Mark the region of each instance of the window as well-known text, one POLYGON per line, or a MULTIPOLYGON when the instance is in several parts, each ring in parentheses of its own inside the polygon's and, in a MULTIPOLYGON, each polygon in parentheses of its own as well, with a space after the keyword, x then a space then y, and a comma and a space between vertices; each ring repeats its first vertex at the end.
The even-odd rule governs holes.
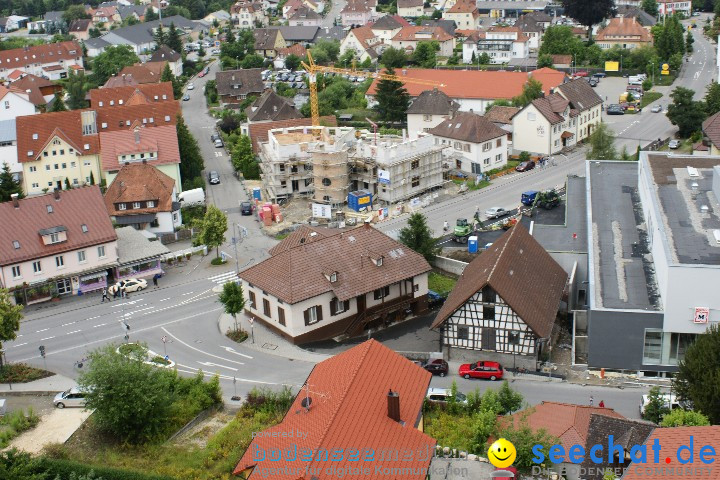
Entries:
POLYGON ((536 114, 533 112, 527 112, 527 120, 530 121, 535 121, 536 119, 536 114))
POLYGON ((88 232, 88 228, 86 224, 82 224, 81 227, 83 233, 87 233, 88 232))
POLYGON ((35 166, 31 166, 30 168, 29 166, 29 171, 31 172, 35 172, 37 171, 37 167, 35 166))
POLYGON ((263 299, 263 311, 264 315, 270 318, 271 318, 271 316, 270 303, 268 299, 264 298, 263 299))
POLYGON ((72 162, 70 163, 71 167, 71 168, 75 168, 76 166, 76 162, 72 162))
POLYGON ((496 141, 496 147, 501 147, 502 145, 502 138, 498 138, 496 141))
POLYGON ((463 144, 463 151, 466 152, 470 152, 471 148, 469 144, 463 144))
POLYGON ((54 164, 54 169, 57 170, 59 169, 59 164, 54 164))
POLYGON ((663 334, 662 330, 658 330, 646 329, 645 332, 643 356, 643 363, 648 364, 661 364, 662 348, 662 340, 663 334))
POLYGON ((420 184, 420 177, 418 176, 414 176, 416 177, 412 177, 411 182, 411 187, 413 187, 414 188, 419 186, 420 184))
POLYGON ((483 148, 482 151, 484 152, 489 151, 492 147, 492 143, 490 142, 485 142, 487 143, 483 144, 483 148))
POLYGON ((18 249, 20 248, 20 244, 19 241, 15 240, 12 242, 13 244, 14 249, 18 249))
POLYGON ((155 205, 154 201, 147 201, 147 208, 154 208, 155 205))
POLYGON ((49 165, 47 165, 45 166, 47 171, 49 171, 51 168, 51 166, 49 165))
MULTIPOLYGON (((65 151, 64 153, 64 149, 62 149, 58 152, 61 152, 58 154, 63 155, 64 155, 65 151)), ((64 166, 63 168, 65 168, 64 166)))
POLYGON ((5 101, 4 103, 5 109, 9 109, 10 107, 10 103, 9 101, 5 101))
POLYGON ((64 267, 64 260, 63 256, 59 255, 61 256, 56 256, 55 259, 57 268, 61 268, 64 267))
POLYGON ((50 242, 54 244, 55 243, 59 243, 60 239, 59 238, 59 234, 55 233, 51 234, 50 235, 50 242))
POLYGON ((331 316, 346 312, 349 308, 349 301, 341 301, 337 298, 333 298, 330 302, 330 310, 331 316))
POLYGON ((39 188, 39 183, 32 183, 32 188, 36 189, 39 188))
POLYGON ((125 203, 122 203, 118 204, 118 210, 126 210, 126 205, 125 203))
POLYGON ((256 300, 255 293, 251 291, 249 291, 248 294, 249 294, 250 306, 251 309, 256 308, 257 304, 256 305, 256 300))
POLYGON ((106 256, 105 246, 100 246, 97 248, 98 252, 98 257, 103 258, 106 256))
POLYGON ((377 289, 373 291, 374 299, 377 300, 382 299, 389 296, 390 294, 390 288, 391 287, 387 286, 386 287, 377 289))
POLYGON ((78 261, 79 263, 83 263, 86 262, 86 256, 85 251, 79 251, 77 252, 78 256, 78 261))
POLYGON ((460 340, 468 340, 469 338, 469 327, 467 326, 457 326, 457 339, 460 340))
POLYGON ((454 148, 457 150, 462 150, 462 144, 459 142, 454 142, 454 148))
POLYGON ((21 270, 19 265, 17 265, 12 267, 12 272, 13 278, 20 278, 21 276, 21 270))
POLYGON ((411 169, 415 169, 419 168, 419 160, 413 160, 411 163, 411 169))
POLYGON ((488 166, 490 163, 490 158, 487 158, 483 160, 483 164, 486 166, 488 166))
POLYGON ((141 203, 139 202, 133 202, 133 209, 140 209, 141 207, 141 203))
POLYGON ((428 114, 424 115, 423 116, 423 121, 430 122, 428 121, 432 121, 432 115, 426 115, 428 114))
POLYGON ((309 308, 304 311, 304 321, 306 326, 322 321, 322 308, 319 304, 318 306, 314 306, 309 308))
POLYGON ((33 270, 35 274, 41 273, 42 271, 41 261, 36 261, 32 264, 33 266, 33 270))
POLYGON ((495 306, 493 305, 484 305, 483 308, 483 319, 486 319, 491 320, 495 319, 495 306))
POLYGON ((278 308, 278 320, 281 325, 284 326, 286 325, 285 318, 285 313, 283 308, 279 307, 278 308))

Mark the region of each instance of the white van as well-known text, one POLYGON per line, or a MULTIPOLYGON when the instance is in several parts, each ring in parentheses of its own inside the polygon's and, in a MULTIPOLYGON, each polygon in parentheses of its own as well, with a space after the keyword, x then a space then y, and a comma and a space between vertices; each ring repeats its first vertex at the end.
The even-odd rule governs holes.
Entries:
POLYGON ((642 85, 644 80, 645 79, 640 76, 631 76, 630 78, 629 76, 628 83, 630 85, 642 85))
POLYGON ((203 188, 195 188, 197 189, 188 190, 183 192, 178 195, 178 200, 184 208, 186 206, 199 205, 203 205, 205 202, 205 194, 203 188))
MULTIPOLYGON (((676 395, 666 394, 661 394, 661 397, 664 401, 666 406, 672 410, 676 409, 681 407, 679 400, 676 395)), ((640 413, 642 418, 645 413, 645 409, 649 402, 649 395, 643 395, 640 406, 640 413)))

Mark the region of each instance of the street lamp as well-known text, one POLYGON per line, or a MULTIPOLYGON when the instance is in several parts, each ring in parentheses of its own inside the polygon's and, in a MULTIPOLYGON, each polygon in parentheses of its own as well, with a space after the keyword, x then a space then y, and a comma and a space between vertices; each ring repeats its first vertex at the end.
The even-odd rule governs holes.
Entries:
POLYGON ((652 82, 654 85, 655 81, 654 77, 655 73, 655 62, 653 61, 651 62, 652 76, 652 82))
POLYGON ((239 69, 239 56, 236 56, 236 69, 239 69))

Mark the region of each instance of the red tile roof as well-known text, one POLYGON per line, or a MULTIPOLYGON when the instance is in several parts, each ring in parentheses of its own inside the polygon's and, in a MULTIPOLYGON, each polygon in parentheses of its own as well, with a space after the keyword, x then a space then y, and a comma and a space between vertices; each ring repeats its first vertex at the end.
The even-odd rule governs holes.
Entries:
POLYGON ((81 59, 82 55, 82 49, 78 43, 74 41, 65 41, 67 42, 54 43, 0 51, 0 69, 6 69, 23 68, 27 65, 37 63, 41 64, 54 63, 70 60, 81 59))
POLYGON ((409 26, 407 27, 403 27, 392 39, 393 42, 400 41, 429 41, 434 40, 442 42, 451 40, 454 38, 450 34, 440 27, 416 26, 409 26), (428 38, 427 34, 431 35, 428 38))
MULTIPOLYGON (((528 80, 528 74, 524 72, 492 71, 479 71, 469 70, 453 71, 430 69, 407 69, 395 71, 397 75, 411 78, 437 82, 438 89, 446 93, 450 98, 457 99, 467 98, 484 99, 510 99, 522 93, 523 87, 528 80)), ((408 82, 404 84, 411 97, 416 97, 424 91, 433 87, 408 82)), ((376 78, 366 93, 373 96, 378 82, 376 78)))
POLYGON ((81 112, 86 110, 74 110, 70 111, 46 113, 38 115, 20 116, 16 118, 17 141, 18 161, 22 163, 36 160, 41 154, 46 145, 56 136, 67 142, 81 155, 97 154, 99 150, 99 143, 97 134, 83 135, 81 119, 81 112))
POLYGON ((450 9, 445 12, 448 13, 473 13, 473 16, 477 16, 479 15, 477 7, 474 3, 468 1, 462 0, 454 4, 450 9))
POLYGON ((179 101, 172 100, 162 102, 146 104, 129 104, 121 106, 109 107, 97 109, 97 124, 98 132, 103 132, 119 130, 129 130, 136 124, 148 126, 176 125, 177 121, 177 116, 182 114, 179 101))
POLYGON ((59 200, 55 200, 54 195, 50 194, 31 197, 19 200, 19 208, 15 208, 12 201, 0 203, 0 225, 13 228, 0 228, 0 265, 9 265, 47 256, 75 250, 86 247, 114 241, 117 237, 108 215, 98 186, 88 186, 60 192, 59 200), (67 230, 67 241, 51 245, 45 245, 38 231, 63 225, 67 230), (13 241, 19 242, 20 248, 14 249, 13 241), (87 225, 87 233, 82 231, 82 224, 87 225), (48 213, 47 205, 52 206, 52 213, 48 213))
POLYGON ((42 89, 51 90, 55 93, 62 91, 62 87, 59 85, 47 79, 30 74, 23 74, 22 78, 13 81, 11 85, 20 89, 26 92, 28 91, 29 98, 32 103, 37 106, 43 106, 48 103, 45 99, 42 89))
MULTIPOLYGON (((235 468, 234 475, 253 466, 255 471, 247 478, 251 480, 263 478, 263 470, 273 468, 276 473, 272 475, 273 480, 286 480, 311 479, 305 468, 316 470, 312 478, 319 480, 338 479, 337 475, 326 470, 330 465, 338 469, 369 468, 368 478, 385 478, 397 480, 425 480, 436 441, 416 428, 422 412, 422 407, 431 376, 428 372, 373 339, 361 344, 316 365, 306 382, 310 393, 302 389, 280 424, 265 430, 253 440, 235 468), (312 450, 313 461, 287 460, 285 455, 280 461, 260 460, 253 456, 254 452, 280 449, 285 452, 295 447, 299 456, 306 450, 312 450), (388 416, 388 393, 391 390, 399 395, 400 424, 388 416), (320 449, 343 452, 340 461, 317 460, 317 453, 320 449), (305 438, 282 438, 283 432, 304 432, 305 438), (358 461, 348 460, 352 450, 362 452, 358 461), (368 450, 374 451, 374 461, 365 460, 363 454, 368 450), (301 405, 306 395, 313 400, 308 410, 301 405), (387 474, 377 473, 376 468, 398 469, 387 474), (393 451, 396 458, 387 458, 393 451)), ((346 478, 361 478, 366 476, 355 474, 346 478)))
POLYGON ((595 41, 630 41, 644 43, 652 43, 652 38, 651 33, 633 18, 627 18, 622 17, 618 18, 612 18, 606 27, 597 32, 595 41))
POLYGON ((541 83, 546 94, 549 94, 552 89, 564 83, 568 76, 563 72, 547 67, 542 67, 544 68, 537 69, 530 72, 530 76, 541 83))
POLYGON ((170 177, 151 165, 144 163, 133 163, 121 167, 117 175, 109 186, 104 198, 107 210, 110 216, 119 216, 172 211, 173 190, 176 182, 170 177), (155 208, 116 210, 116 204, 121 203, 145 202, 149 200, 155 201, 155 208))
POLYGON ((125 104, 146 104, 155 102, 174 101, 172 82, 164 82, 156 84, 145 84, 134 86, 107 87, 90 90, 90 105, 94 108, 115 106, 119 106, 125 104))
MULTIPOLYGON (((676 480, 680 478, 676 472, 683 465, 679 465, 676 454, 681 446, 689 446, 691 436, 694 444, 694 463, 683 467, 701 467, 705 465, 699 461, 698 452, 704 445, 714 446, 715 450, 720 443, 720 426, 716 426, 688 427, 656 428, 645 442, 648 452, 647 463, 631 464, 622 476, 623 480, 676 480), (661 463, 667 455, 672 462, 668 465, 663 462, 659 465, 654 463, 653 457, 650 453, 652 446, 657 439, 662 449, 660 456, 661 463)), ((689 474, 687 477, 706 480, 720 480, 720 469, 714 468, 708 472, 707 467, 701 476, 689 474)), ((687 459, 688 455, 687 451, 681 451, 682 458, 687 459)), ((714 455, 705 458, 715 458, 714 455)))
MULTIPOLYGON (((162 72, 165 62, 152 62, 150 63, 133 65, 125 67, 118 73, 117 77, 128 76, 129 76, 140 84, 155 83, 159 83, 161 80, 162 72), (156 64, 162 64, 159 69, 156 64)), ((107 84, 115 79, 116 77, 112 77, 107 81, 105 86, 112 86, 107 84)))
MULTIPOLYGON (((118 156, 125 155, 140 154, 150 152, 157 152, 157 158, 148 161, 149 164, 154 166, 180 163, 180 156, 175 125, 165 125, 149 128, 137 127, 133 130, 120 130, 100 133, 102 171, 119 171, 122 160, 118 161, 118 156)), ((141 161, 138 155, 134 161, 141 161)))

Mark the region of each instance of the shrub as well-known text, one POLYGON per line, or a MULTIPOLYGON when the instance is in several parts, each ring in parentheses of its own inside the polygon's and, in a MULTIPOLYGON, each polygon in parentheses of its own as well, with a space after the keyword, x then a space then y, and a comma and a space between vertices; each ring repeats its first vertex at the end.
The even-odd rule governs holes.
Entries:
POLYGON ((1 370, 0 368, 0 383, 24 383, 48 377, 54 374, 48 371, 32 367, 24 363, 13 363, 11 364, 5 364, 1 370))
POLYGON ((99 466, 91 466, 70 460, 52 459, 45 457, 41 457, 34 469, 34 473, 44 474, 46 478, 54 478, 69 479, 73 473, 77 475, 87 475, 91 472, 94 472, 95 477, 105 480, 174 480, 170 477, 155 475, 150 475, 139 472, 128 470, 123 470, 99 466))
POLYGON ((245 341, 248 337, 248 333, 241 329, 230 329, 226 332, 226 336, 232 340, 238 343, 245 341))
POLYGON ((216 266, 218 265, 222 265, 228 262, 224 260, 220 257, 216 257, 211 260, 211 264, 216 266))

